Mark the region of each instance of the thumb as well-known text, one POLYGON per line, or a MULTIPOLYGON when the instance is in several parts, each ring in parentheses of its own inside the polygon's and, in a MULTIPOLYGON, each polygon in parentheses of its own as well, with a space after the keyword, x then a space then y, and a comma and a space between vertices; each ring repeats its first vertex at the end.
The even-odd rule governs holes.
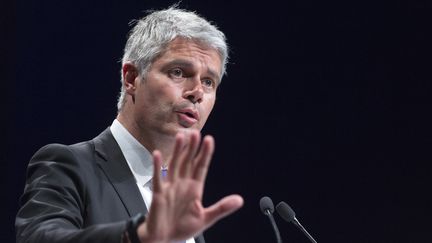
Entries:
POLYGON ((242 207, 244 202, 242 197, 239 195, 230 195, 223 198, 214 204, 206 208, 204 212, 205 214, 205 223, 206 227, 209 227, 222 218, 227 216, 242 207))

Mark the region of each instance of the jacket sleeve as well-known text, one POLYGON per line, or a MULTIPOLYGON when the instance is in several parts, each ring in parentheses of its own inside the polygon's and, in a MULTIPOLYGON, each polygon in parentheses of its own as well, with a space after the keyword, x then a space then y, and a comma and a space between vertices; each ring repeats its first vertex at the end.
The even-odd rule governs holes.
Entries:
POLYGON ((67 146, 54 144, 41 148, 32 158, 27 169, 26 185, 21 200, 21 206, 16 218, 16 242, 19 243, 29 242, 34 243, 58 242, 67 243, 85 243, 89 242, 119 243, 126 226, 126 220, 117 222, 87 226, 84 220, 85 216, 86 192, 85 166, 79 162, 67 146))

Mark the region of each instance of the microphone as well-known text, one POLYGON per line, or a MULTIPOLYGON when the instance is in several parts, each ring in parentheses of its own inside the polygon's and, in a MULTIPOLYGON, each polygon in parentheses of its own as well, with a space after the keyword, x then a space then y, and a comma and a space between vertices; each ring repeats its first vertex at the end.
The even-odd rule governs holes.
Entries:
POLYGON ((264 215, 268 216, 272 226, 275 233, 277 243, 282 243, 282 242, 279 231, 274 219, 273 215, 274 209, 274 205, 272 201, 269 197, 265 196, 260 199, 260 208, 262 212, 264 215))
POLYGON ((316 243, 317 243, 315 239, 308 233, 304 227, 303 227, 295 216, 295 213, 290 206, 286 203, 282 201, 283 202, 281 202, 277 204, 276 209, 278 213, 285 221, 290 222, 291 222, 302 231, 311 242, 316 243))

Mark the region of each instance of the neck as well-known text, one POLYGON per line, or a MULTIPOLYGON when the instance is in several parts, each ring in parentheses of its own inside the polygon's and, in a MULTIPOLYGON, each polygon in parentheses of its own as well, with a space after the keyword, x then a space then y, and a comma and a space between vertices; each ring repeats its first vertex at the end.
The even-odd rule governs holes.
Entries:
POLYGON ((151 153, 155 150, 159 150, 161 153, 164 161, 164 166, 169 166, 165 162, 170 161, 175 142, 175 135, 167 134, 163 134, 153 131, 150 129, 144 129, 133 122, 129 120, 124 116, 119 113, 116 118, 128 131, 136 140, 140 143, 151 153))

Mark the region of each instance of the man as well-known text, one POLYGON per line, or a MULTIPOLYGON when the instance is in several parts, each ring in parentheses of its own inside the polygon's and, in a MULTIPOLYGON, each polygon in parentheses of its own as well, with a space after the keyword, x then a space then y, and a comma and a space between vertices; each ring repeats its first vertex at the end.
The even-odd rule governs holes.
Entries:
POLYGON ((174 8, 154 12, 137 22, 127 41, 122 62, 122 85, 118 106, 118 114, 112 125, 93 140, 71 145, 50 144, 40 149, 32 158, 28 166, 26 187, 21 200, 23 204, 16 217, 17 242, 178 242, 204 242, 201 233, 221 218, 230 214, 242 206, 243 200, 239 195, 229 195, 206 209, 202 205, 204 183, 214 148, 214 139, 208 135, 201 140, 199 132, 204 125, 215 103, 217 88, 225 71, 227 59, 227 48, 224 35, 214 26, 194 13, 174 8))

